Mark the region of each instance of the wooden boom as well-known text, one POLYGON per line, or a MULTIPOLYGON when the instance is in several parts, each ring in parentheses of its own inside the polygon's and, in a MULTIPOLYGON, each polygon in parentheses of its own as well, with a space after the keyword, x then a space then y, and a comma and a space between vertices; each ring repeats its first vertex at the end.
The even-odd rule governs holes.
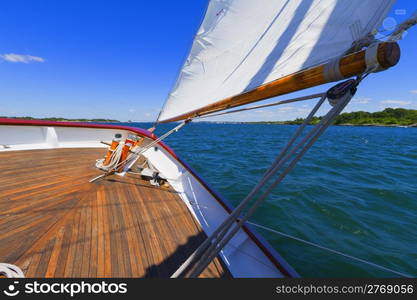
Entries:
POLYGON ((327 83, 341 80, 362 74, 370 69, 377 68, 379 71, 387 69, 397 64, 400 58, 400 48, 396 42, 384 42, 368 48, 342 57, 336 61, 331 61, 327 63, 315 66, 286 76, 260 86, 250 91, 224 99, 203 107, 175 117, 162 121, 162 123, 177 121, 195 117, 235 107, 301 90, 327 83))

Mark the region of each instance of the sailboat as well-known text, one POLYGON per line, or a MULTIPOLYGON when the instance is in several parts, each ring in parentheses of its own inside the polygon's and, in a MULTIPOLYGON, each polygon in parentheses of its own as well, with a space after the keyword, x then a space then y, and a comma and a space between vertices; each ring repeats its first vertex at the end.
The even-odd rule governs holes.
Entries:
POLYGON ((0 272, 7 277, 268 277, 298 277, 297 268, 290 265, 256 230, 248 219, 267 197, 268 192, 279 184, 352 98, 361 81, 373 73, 384 71, 396 65, 400 57, 398 41, 405 30, 415 24, 416 16, 401 25, 388 37, 380 38, 376 32, 394 4, 394 0, 260 0, 211 0, 186 60, 155 124, 174 122, 173 129, 158 137, 151 130, 119 125, 0 118, 0 203, 2 208, 0 222, 0 272), (237 207, 233 207, 167 145, 162 140, 180 130, 186 130, 187 124, 195 119, 271 105, 281 105, 312 98, 319 98, 315 107, 251 192, 237 207), (334 87, 321 93, 250 107, 245 105, 332 82, 339 82, 334 87), (328 114, 306 135, 301 134, 309 128, 308 123, 323 103, 328 101, 332 104, 328 114))

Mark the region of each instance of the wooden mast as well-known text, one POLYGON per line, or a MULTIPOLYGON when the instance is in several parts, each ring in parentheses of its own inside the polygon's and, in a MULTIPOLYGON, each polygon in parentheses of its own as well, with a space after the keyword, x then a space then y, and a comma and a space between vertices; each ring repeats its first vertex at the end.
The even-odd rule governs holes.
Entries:
POLYGON ((160 123, 178 121, 219 111, 282 95, 312 87, 362 74, 370 67, 370 62, 375 62, 375 67, 379 66, 378 71, 387 69, 397 64, 400 57, 400 48, 396 42, 384 42, 375 46, 374 51, 370 54, 372 47, 341 57, 334 65, 334 61, 309 68, 262 85, 250 91, 224 99, 203 107, 175 117, 163 121, 160 123), (329 67, 338 74, 338 76, 329 73, 329 67), (330 66, 333 62, 334 66, 330 66))

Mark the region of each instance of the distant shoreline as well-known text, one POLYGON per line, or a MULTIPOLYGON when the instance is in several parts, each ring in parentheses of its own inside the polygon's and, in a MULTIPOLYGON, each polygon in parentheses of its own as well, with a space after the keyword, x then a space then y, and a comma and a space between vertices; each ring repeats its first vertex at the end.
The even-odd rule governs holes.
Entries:
POLYGON ((396 124, 386 124, 388 125, 380 124, 338 124, 334 126, 346 126, 353 127, 351 126, 368 127, 391 127, 408 128, 417 128, 417 124, 404 125, 396 124))
MULTIPOLYGON (((335 118, 333 125, 342 126, 363 126, 386 127, 417 127, 417 110, 400 108, 387 108, 382 111, 375 112, 371 113, 372 112, 359 111, 342 113, 335 118)), ((305 119, 301 118, 290 121, 280 121, 258 122, 246 122, 248 123, 269 124, 298 125, 303 123, 305 119)), ((318 117, 313 117, 310 122, 311 125, 317 124, 322 120, 322 116, 318 117)))
MULTIPOLYGON (((203 123, 212 124, 220 124, 241 125, 239 124, 248 125, 291 125, 295 126, 301 124, 289 123, 285 123, 272 121, 268 122, 269 121, 259 122, 237 122, 229 121, 231 122, 223 121, 201 121, 195 123, 200 123, 205 124, 203 123)), ((385 125, 383 124, 333 124, 330 126, 335 126, 356 127, 388 127, 409 128, 417 128, 417 124, 406 125, 394 124, 385 125)))
MULTIPOLYGON (((55 121, 60 122, 73 122, 96 123, 151 123, 144 121, 140 122, 132 121, 123 121, 108 119, 75 119, 53 118, 44 118, 22 117, 8 117, 0 116, 0 118, 16 119, 33 120, 55 121)), ((224 121, 197 121, 196 123, 221 124, 240 125, 240 124, 251 125, 300 125, 300 124, 287 121, 264 121, 252 122, 224 121)), ((347 123, 345 124, 332 124, 332 126, 360 127, 386 127, 409 128, 417 128, 417 123, 408 125, 394 124, 355 124, 347 123)))
MULTIPOLYGON (((332 125, 337 126, 350 126, 373 127, 391 127, 408 128, 413 127, 417 128, 417 110, 400 108, 387 108, 382 111, 372 113, 363 111, 350 112, 343 113, 336 117, 332 125)), ((130 120, 123 122, 114 119, 96 118, 92 119, 80 118, 75 119, 52 117, 48 118, 20 117, 6 117, 0 116, 0 118, 35 120, 41 120, 67 122, 88 122, 92 123, 96 122, 105 123, 151 123, 149 122, 134 122, 130 120)), ((301 118, 296 118, 298 119, 287 121, 234 121, 202 121, 197 123, 233 124, 256 124, 279 125, 299 125, 303 123, 305 119, 301 118)), ((315 115, 308 124, 313 125, 317 124, 322 120, 322 116, 317 117, 315 115)))
MULTIPOLYGON (((409 128, 417 128, 417 124, 404 125, 398 124, 353 124, 348 123, 344 124, 332 124, 332 126, 336 126, 357 127, 390 127, 409 128)), ((228 124, 226 123, 234 124, 238 124, 259 125, 299 125, 301 124, 289 123, 285 123, 270 121, 272 122, 209 122, 212 123, 221 123, 228 124)))

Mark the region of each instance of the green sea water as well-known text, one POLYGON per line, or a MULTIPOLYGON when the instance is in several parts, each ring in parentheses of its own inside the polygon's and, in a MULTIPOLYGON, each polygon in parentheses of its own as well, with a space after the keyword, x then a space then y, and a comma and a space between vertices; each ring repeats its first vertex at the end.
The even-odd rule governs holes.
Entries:
MULTIPOLYGON (((417 128, 359 127, 331 126, 292 171, 250 220, 291 235, 367 260, 410 275, 417 276, 417 128)), ((184 160, 194 168, 209 184, 232 204, 236 205, 248 194, 282 148, 297 127, 288 125, 235 124, 192 123, 167 139, 166 143, 184 160)), ((393 277, 397 275, 352 260, 263 230, 257 229, 284 258, 304 277, 393 277)), ((160 135, 174 125, 159 125, 156 134, 160 135)), ((129 123, 134 126, 148 128, 152 124, 140 123, 129 123)))

